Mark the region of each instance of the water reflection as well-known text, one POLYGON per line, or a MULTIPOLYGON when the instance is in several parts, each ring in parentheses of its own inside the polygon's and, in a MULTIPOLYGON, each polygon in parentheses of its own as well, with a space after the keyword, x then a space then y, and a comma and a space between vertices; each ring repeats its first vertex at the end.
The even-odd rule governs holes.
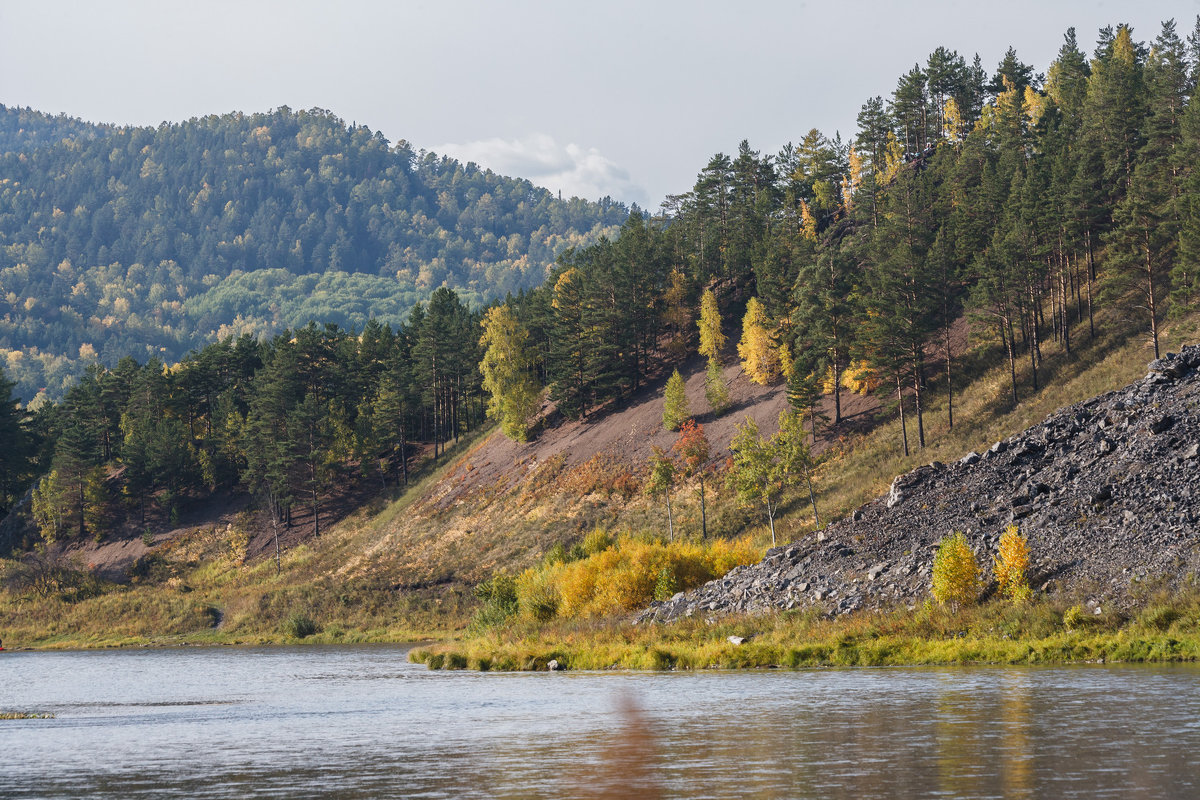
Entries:
POLYGON ((430 672, 406 662, 403 648, 308 648, 296 649, 14 654, 2 663, 0 710, 53 711, 57 719, 0 722, 0 796, 240 798, 327 797, 649 798, 1162 797, 1199 796, 1200 670, 1189 667, 814 670, 806 672, 510 675, 430 672))

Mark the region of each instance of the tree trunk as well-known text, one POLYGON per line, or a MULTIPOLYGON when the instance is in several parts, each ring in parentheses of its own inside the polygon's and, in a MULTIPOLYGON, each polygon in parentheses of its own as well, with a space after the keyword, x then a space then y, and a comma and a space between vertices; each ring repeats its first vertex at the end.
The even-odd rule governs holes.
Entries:
POLYGON ((270 513, 272 523, 276 566, 277 568, 277 577, 281 572, 281 565, 279 541, 279 536, 278 532, 279 524, 277 502, 273 496, 269 499, 270 513))
POLYGON ((1089 343, 1095 340, 1093 286, 1095 279, 1095 264, 1091 233, 1090 228, 1086 233, 1085 237, 1087 258, 1087 299, 1089 326, 1089 343))
POLYGON ((407 456, 406 427, 402 415, 400 428, 401 442, 401 466, 404 486, 407 487, 408 483, 407 456))
POLYGON ((1156 295, 1149 233, 1148 229, 1144 229, 1145 255, 1145 268, 1147 280, 1147 297, 1150 320, 1150 327, 1154 350, 1154 356, 1156 360, 1160 358, 1159 337, 1157 319, 1157 312, 1156 295))
POLYGON ((1004 317, 1003 322, 1007 330, 1006 342, 1008 359, 1010 367, 1010 374, 1013 404, 1015 407, 1018 403, 1017 382, 1015 368, 1014 336, 1011 319, 1010 317, 1004 317))
POLYGON ((765 501, 772 541, 772 547, 776 546, 776 534, 774 522, 774 508, 769 497, 765 501))
POLYGON ((899 412, 899 417, 902 431, 903 453, 907 458, 910 455, 907 437, 907 431, 902 392, 902 387, 901 376, 898 368, 895 373, 896 381, 899 412))
POLYGON ((665 494, 668 517, 669 541, 673 541, 673 517, 669 490, 664 493, 665 494))
POLYGON ((815 498, 815 494, 811 478, 811 471, 805 466, 804 474, 813 511, 815 525, 818 530, 821 528, 821 524, 818 512, 817 503, 815 498))
POLYGON ((702 519, 702 538, 707 539, 706 501, 705 488, 702 473, 699 479, 702 519))
POLYGON ((953 395, 952 372, 951 333, 949 321, 944 328, 944 337, 945 359, 947 382, 947 399, 948 427, 952 432, 954 423, 953 414, 953 395))
POLYGON ((913 378, 915 409, 918 431, 918 439, 919 447, 923 449, 926 445, 923 423, 922 392, 921 394, 923 370, 920 347, 913 347, 913 378))

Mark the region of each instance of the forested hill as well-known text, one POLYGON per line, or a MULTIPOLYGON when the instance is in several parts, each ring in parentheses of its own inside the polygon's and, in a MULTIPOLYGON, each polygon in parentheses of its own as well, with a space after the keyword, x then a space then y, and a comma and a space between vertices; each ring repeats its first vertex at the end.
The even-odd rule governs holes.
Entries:
POLYGON ((509 178, 413 148, 319 110, 212 116, 152 128, 107 126, 0 105, 0 356, 20 395, 28 399, 41 388, 58 397, 92 360, 112 366, 124 355, 172 361, 220 335, 271 332, 316 321, 361 329, 371 316, 395 323, 437 286, 455 287, 466 302, 479 301, 541 283, 559 251, 590 242, 625 219, 628 211, 620 202, 559 199, 526 180, 509 178))

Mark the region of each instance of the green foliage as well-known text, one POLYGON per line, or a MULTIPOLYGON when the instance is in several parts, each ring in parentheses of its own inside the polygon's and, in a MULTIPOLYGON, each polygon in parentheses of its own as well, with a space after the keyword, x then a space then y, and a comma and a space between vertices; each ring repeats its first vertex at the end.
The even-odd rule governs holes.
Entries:
POLYGON ((669 431, 676 431, 686 421, 692 417, 685 391, 685 383, 677 368, 673 372, 666 385, 664 395, 663 428, 669 431))
POLYGON ((806 487, 813 506, 814 518, 819 527, 811 474, 815 464, 810 452, 800 416, 793 411, 785 411, 780 414, 778 432, 769 439, 762 438, 756 423, 749 417, 739 426, 731 444, 732 464, 726 478, 744 505, 762 503, 768 519, 774 545, 776 541, 774 521, 784 490, 803 483, 806 487))
POLYGON ((502 625, 520 610, 517 592, 517 581, 513 576, 503 573, 498 573, 475 586, 474 594, 482 602, 472 619, 471 625, 474 630, 486 630, 502 625))
POLYGON ((934 598, 942 605, 949 605, 955 609, 975 603, 978 599, 982 590, 978 563, 965 535, 960 532, 954 532, 940 541, 933 560, 931 583, 931 590, 934 598))
POLYGON ((283 634, 287 637, 293 639, 305 639, 317 633, 319 629, 316 623, 308 615, 298 612, 292 612, 283 622, 281 628, 283 634))
POLYGON ((602 552, 614 546, 616 541, 607 531, 602 528, 596 527, 586 535, 582 543, 582 552, 585 557, 589 557, 602 552))
POLYGON ((677 593, 678 587, 674 572, 670 567, 664 566, 660 571, 655 582, 654 593, 654 599, 660 601, 664 601, 669 599, 677 593))
POLYGON ((266 336, 316 320, 361 329, 372 316, 397 323, 438 285, 470 290, 473 304, 538 284, 560 251, 594 241, 622 223, 629 211, 615 201, 560 200, 543 188, 413 148, 318 109, 204 117, 150 128, 89 125, 80 121, 0 106, 0 208, 0 300, 8 296, 0 342, 17 383, 19 396, 29 399, 41 388, 57 398, 93 359, 112 367, 121 356, 177 358, 214 338, 245 333, 266 336))
POLYGON ((728 385, 724 377, 722 364, 716 359, 710 358, 707 363, 705 377, 705 391, 706 399, 715 413, 719 415, 727 411, 731 403, 728 385))
POLYGON ((485 349, 479 368, 483 376, 483 389, 489 393, 488 416, 498 420, 505 435, 517 441, 526 441, 529 420, 537 410, 541 393, 532 372, 534 365, 528 342, 529 332, 516 318, 508 304, 488 309, 482 324, 484 332, 479 344, 485 349))

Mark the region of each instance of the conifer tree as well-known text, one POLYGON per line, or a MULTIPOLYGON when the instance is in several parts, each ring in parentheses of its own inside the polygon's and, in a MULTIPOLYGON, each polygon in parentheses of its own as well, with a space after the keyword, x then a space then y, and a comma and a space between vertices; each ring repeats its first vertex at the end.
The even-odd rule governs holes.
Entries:
POLYGON ((725 379, 723 367, 717 359, 708 359, 705 376, 705 391, 706 399, 714 412, 719 415, 725 412, 731 404, 728 384, 725 379))
POLYGON ((720 353, 724 346, 726 338, 723 332, 720 310, 715 296, 711 289, 705 289, 702 295, 698 325, 699 329, 699 353, 709 359, 720 359, 720 353))
POLYGON ((677 368, 669 378, 665 388, 664 397, 664 408, 662 421, 664 429, 676 432, 685 421, 690 420, 691 414, 686 394, 685 382, 677 368))
POLYGON ((528 346, 529 332, 517 319, 508 305, 500 305, 489 309, 481 324, 484 331, 479 344, 486 349, 478 368, 483 376, 483 387, 489 394, 487 415, 498 421, 504 434, 515 441, 525 441, 528 434, 528 421, 536 411, 540 397, 540 389, 532 376, 532 362, 528 346))
POLYGON ((748 301, 746 313, 743 319, 743 333, 738 345, 738 352, 742 362, 743 369, 751 381, 765 386, 775 381, 779 375, 778 355, 768 328, 769 322, 764 308, 757 298, 752 298, 748 301))

